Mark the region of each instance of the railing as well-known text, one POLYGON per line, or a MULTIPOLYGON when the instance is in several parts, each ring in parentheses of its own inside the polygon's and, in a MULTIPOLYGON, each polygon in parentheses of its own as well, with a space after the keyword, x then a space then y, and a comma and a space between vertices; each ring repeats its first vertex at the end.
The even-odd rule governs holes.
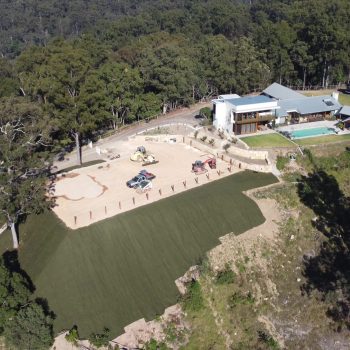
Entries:
POLYGON ((253 123, 257 122, 270 121, 274 119, 274 116, 270 115, 266 115, 260 116, 260 115, 254 118, 238 118, 235 121, 236 124, 242 124, 253 123))

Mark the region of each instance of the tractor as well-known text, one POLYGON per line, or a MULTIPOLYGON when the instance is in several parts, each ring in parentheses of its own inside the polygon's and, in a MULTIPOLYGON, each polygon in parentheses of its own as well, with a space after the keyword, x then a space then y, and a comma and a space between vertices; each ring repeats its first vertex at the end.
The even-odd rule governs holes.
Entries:
POLYGON ((136 150, 131 156, 130 158, 132 161, 141 162, 143 166, 154 164, 158 163, 158 162, 153 154, 148 154, 144 146, 138 146, 136 150))
POLYGON ((192 165, 192 172, 193 172, 197 175, 203 174, 207 172, 209 172, 208 171, 205 166, 205 164, 208 164, 211 169, 216 169, 216 159, 214 158, 208 158, 207 160, 203 162, 200 160, 196 160, 192 165))

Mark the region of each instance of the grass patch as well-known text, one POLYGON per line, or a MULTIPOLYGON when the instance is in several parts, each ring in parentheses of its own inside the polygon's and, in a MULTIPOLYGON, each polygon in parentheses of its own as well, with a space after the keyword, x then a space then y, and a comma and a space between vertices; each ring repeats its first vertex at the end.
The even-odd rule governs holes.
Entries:
POLYGON ((286 147, 290 147, 294 148, 296 146, 292 142, 277 133, 274 133, 270 134, 254 136, 250 136, 241 138, 242 141, 246 143, 249 147, 254 148, 271 148, 286 147))
MULTIPOLYGON (((19 251, 19 259, 22 267, 30 276, 36 287, 36 295, 47 298, 48 303, 57 316, 54 325, 56 332, 77 325, 82 338, 107 326, 113 338, 121 333, 124 326, 142 317, 150 319, 164 312, 164 308, 176 303, 179 295, 174 280, 181 276, 210 249, 219 243, 219 237, 229 232, 239 234, 264 222, 264 218, 255 203, 243 194, 242 191, 276 182, 274 175, 245 171, 183 193, 161 200, 78 230, 70 230, 52 213, 29 218, 25 224, 20 226, 21 245, 19 251)), ((0 236, 0 245, 4 250, 11 241, 11 233, 7 232, 0 236)))
POLYGON ((82 165, 77 165, 68 167, 57 172, 55 173, 58 174, 65 173, 70 171, 95 165, 106 162, 104 160, 98 159, 100 160, 95 160, 83 163, 82 165))
POLYGON ((286 166, 289 162, 289 158, 288 157, 278 156, 277 155, 277 159, 276 166, 278 170, 282 171, 286 166))
POLYGON ((350 134, 345 134, 347 135, 331 135, 316 137, 304 138, 306 139, 300 139, 294 140, 296 143, 302 146, 312 145, 316 145, 330 143, 341 142, 346 141, 350 141, 350 134))
POLYGON ((339 97, 339 102, 343 105, 350 105, 350 94, 340 94, 339 97))
POLYGON ((192 281, 187 287, 187 292, 182 296, 181 301, 182 306, 185 311, 198 311, 202 309, 204 305, 204 304, 201 287, 198 281, 192 281))

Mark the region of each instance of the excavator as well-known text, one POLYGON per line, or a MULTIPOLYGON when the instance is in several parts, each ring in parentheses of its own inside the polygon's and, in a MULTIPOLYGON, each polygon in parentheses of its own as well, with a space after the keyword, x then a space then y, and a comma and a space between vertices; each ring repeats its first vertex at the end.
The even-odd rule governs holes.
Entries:
POLYGON ((130 160, 138 162, 143 162, 142 165, 145 166, 158 163, 159 162, 155 157, 153 154, 148 154, 144 146, 139 146, 133 154, 131 155, 130 160))
POLYGON ((209 158, 203 162, 200 160, 196 160, 192 165, 192 172, 193 172, 197 175, 203 174, 207 172, 208 171, 205 166, 205 164, 208 164, 211 169, 216 169, 216 159, 214 158, 209 158))

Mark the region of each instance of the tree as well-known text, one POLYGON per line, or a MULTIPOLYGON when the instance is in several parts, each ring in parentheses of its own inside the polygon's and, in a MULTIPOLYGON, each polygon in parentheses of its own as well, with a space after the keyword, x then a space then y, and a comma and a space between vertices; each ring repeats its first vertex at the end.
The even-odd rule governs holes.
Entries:
POLYGON ((48 122, 41 109, 36 105, 29 102, 24 98, 8 98, 0 100, 0 216, 4 218, 11 229, 13 241, 13 248, 18 249, 18 241, 16 229, 19 220, 31 213, 38 213, 51 204, 46 197, 46 185, 49 168, 48 154, 46 148, 49 137, 48 122))
POLYGON ((19 266, 17 252, 6 252, 0 259, 0 335, 3 335, 8 346, 12 348, 27 350, 31 349, 35 350, 46 349, 52 344, 53 337, 52 330, 52 315, 36 301, 31 299, 34 288, 29 278, 26 274, 19 266))
POLYGON ((93 333, 90 335, 88 341, 89 339, 90 343, 97 347, 107 346, 109 342, 110 332, 111 331, 107 328, 104 328, 102 332, 103 333, 93 333))
POLYGON ((4 330, 4 334, 7 344, 21 350, 35 350, 48 349, 53 343, 52 317, 46 315, 42 306, 34 302, 32 302, 19 310, 17 314, 6 322, 4 330))

